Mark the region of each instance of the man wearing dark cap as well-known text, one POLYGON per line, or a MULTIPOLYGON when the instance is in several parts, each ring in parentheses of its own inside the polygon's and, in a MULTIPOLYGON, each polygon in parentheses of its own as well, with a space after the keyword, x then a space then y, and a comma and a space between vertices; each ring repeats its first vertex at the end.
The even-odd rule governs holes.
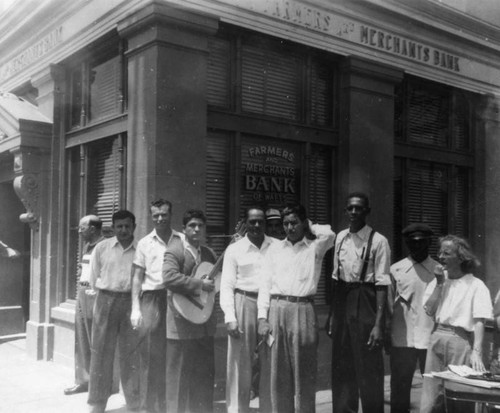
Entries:
POLYGON ((410 255, 391 266, 391 284, 388 294, 388 309, 390 324, 387 329, 390 335, 391 393, 391 413, 410 412, 410 395, 413 376, 418 361, 421 373, 424 372, 426 352, 434 322, 425 312, 423 306, 423 295, 428 284, 435 278, 434 269, 439 263, 429 256, 429 250, 432 240, 433 231, 427 224, 415 223, 407 226, 402 232, 410 255))

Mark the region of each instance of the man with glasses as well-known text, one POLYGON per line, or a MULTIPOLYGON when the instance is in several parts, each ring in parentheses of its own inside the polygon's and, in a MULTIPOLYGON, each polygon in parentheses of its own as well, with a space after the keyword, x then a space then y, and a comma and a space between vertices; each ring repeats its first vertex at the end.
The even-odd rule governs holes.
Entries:
POLYGON ((164 255, 167 247, 174 237, 183 238, 181 234, 171 228, 172 203, 161 198, 151 203, 150 209, 154 230, 139 241, 133 263, 132 288, 132 309, 130 319, 133 328, 139 331, 141 342, 140 346, 141 408, 149 412, 164 412, 166 407, 166 313, 167 309, 166 296, 166 291, 163 281, 162 269, 164 255))
POLYGON ((82 217, 79 223, 78 231, 84 243, 80 261, 78 265, 77 280, 77 291, 75 315, 75 384, 71 387, 64 389, 64 395, 71 395, 88 391, 91 350, 92 315, 95 298, 95 295, 90 286, 90 257, 93 250, 98 243, 104 239, 101 232, 102 226, 102 221, 95 215, 89 215, 82 217))
POLYGON ((360 397, 364 413, 384 413, 384 370, 383 363, 384 313, 387 296, 387 287, 390 283, 390 249, 387 239, 366 224, 366 218, 370 212, 369 199, 363 192, 350 193, 347 199, 346 212, 349 222, 349 228, 340 232, 336 240, 334 252, 333 289, 332 310, 328 333, 332 339, 332 398, 333 412, 357 412, 360 397))
MULTIPOLYGON (((227 372, 226 385, 226 403, 228 413, 248 412, 249 408, 252 379, 252 366, 257 343, 257 299, 263 260, 273 239, 265 235, 266 219, 264 211, 261 207, 252 207, 246 210, 246 236, 228 247, 225 254, 221 281, 220 304, 225 316, 228 338, 227 372)), ((260 410, 265 411, 262 401, 265 397, 264 392, 260 392, 260 410)))

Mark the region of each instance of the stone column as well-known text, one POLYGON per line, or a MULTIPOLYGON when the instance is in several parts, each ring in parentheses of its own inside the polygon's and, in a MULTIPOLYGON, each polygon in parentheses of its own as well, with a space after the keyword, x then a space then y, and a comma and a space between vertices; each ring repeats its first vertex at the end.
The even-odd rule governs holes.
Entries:
POLYGON ((477 106, 476 118, 477 122, 477 141, 484 142, 484 153, 479 152, 476 144, 476 168, 474 191, 475 205, 472 228, 479 228, 471 237, 475 245, 481 241, 477 238, 483 235, 484 257, 482 255, 483 267, 481 271, 484 275, 493 300, 500 286, 500 280, 498 276, 500 265, 499 247, 500 243, 500 216, 497 209, 500 204, 500 162, 500 100, 498 96, 489 95, 482 97, 482 101, 477 106))
POLYGON ((127 207, 136 214, 139 227, 137 233, 143 235, 149 222, 149 202, 159 197, 169 199, 174 205, 174 227, 179 228, 183 210, 192 207, 204 208, 205 198, 205 175, 206 133, 207 129, 206 84, 208 37, 214 34, 217 28, 217 21, 210 17, 193 14, 179 8, 153 3, 118 24, 119 35, 127 40, 128 82, 127 207))
MULTIPOLYGON (((30 286, 30 317, 26 327, 28 354, 37 359, 51 360, 54 348, 54 327, 50 319, 51 308, 56 305, 57 277, 60 271, 59 250, 62 246, 59 242, 59 222, 60 218, 59 199, 59 191, 62 182, 60 170, 60 148, 54 135, 53 125, 47 128, 30 131, 35 138, 32 142, 38 142, 38 146, 23 145, 13 151, 15 157, 14 166, 16 177, 14 181, 14 189, 27 209, 26 213, 21 215, 21 221, 31 226, 31 263, 30 286)), ((62 71, 56 67, 51 67, 31 79, 33 86, 38 89, 38 105, 40 112, 51 121, 54 119, 54 104, 57 99, 56 80, 62 71)), ((22 142, 31 142, 26 132, 20 131, 22 142)))
MULTIPOLYGON (((346 59, 341 68, 341 100, 342 104, 340 116, 341 122, 341 129, 339 151, 340 205, 344 207, 346 195, 353 191, 364 191, 370 198, 372 212, 367 222, 391 241, 392 237, 393 217, 394 112, 394 90, 397 83, 401 82, 403 75, 401 71, 373 62, 366 61, 356 57, 351 57, 346 59)), ((345 222, 343 211, 339 210, 339 222, 345 222)))

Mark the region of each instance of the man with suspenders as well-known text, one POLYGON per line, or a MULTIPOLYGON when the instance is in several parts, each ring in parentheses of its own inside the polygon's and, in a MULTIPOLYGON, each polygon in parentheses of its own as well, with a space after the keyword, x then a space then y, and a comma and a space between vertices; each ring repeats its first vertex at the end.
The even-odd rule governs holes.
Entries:
POLYGON ((350 223, 349 228, 340 232, 336 240, 334 252, 333 289, 333 300, 329 331, 332 341, 332 400, 333 412, 357 412, 360 397, 364 413, 384 413, 384 374, 383 359, 384 315, 387 293, 387 287, 390 283, 390 249, 387 239, 366 224, 366 218, 370 211, 369 200, 365 194, 357 192, 349 195, 347 199, 346 212, 350 223))

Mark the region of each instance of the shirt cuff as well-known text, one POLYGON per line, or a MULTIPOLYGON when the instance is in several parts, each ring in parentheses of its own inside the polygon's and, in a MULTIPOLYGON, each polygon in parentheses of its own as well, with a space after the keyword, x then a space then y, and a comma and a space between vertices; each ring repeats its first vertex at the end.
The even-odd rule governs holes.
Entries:
POLYGON ((267 319, 268 315, 268 310, 266 309, 259 309, 258 312, 258 319, 265 318, 263 319, 267 319))
POLYGON ((229 316, 225 316, 225 322, 226 324, 232 322, 237 322, 237 321, 236 317, 232 315, 227 315, 229 316))

